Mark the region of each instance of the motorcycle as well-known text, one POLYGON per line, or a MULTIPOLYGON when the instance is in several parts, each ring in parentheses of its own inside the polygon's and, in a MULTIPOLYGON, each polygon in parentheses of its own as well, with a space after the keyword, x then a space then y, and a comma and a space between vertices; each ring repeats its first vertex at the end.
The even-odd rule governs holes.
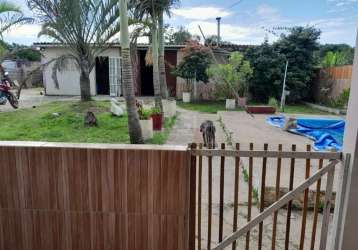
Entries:
POLYGON ((18 98, 9 90, 11 90, 11 86, 10 81, 8 77, 8 73, 6 72, 5 71, 4 77, 0 84, 0 105, 5 105, 8 100, 10 104, 14 109, 18 109, 19 105, 18 98))

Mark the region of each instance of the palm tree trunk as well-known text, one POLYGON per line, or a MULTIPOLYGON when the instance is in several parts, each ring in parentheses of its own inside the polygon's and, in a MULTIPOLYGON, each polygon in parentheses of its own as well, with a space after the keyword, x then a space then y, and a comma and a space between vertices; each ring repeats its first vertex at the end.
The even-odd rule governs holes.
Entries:
POLYGON ((136 104, 134 91, 133 80, 132 64, 131 63, 129 38, 128 25, 127 0, 120 0, 120 23, 121 27, 120 38, 121 45, 122 67, 122 76, 124 96, 126 100, 127 111, 128 117, 128 122, 130 141, 133 144, 143 144, 144 142, 139 121, 136 104))
POLYGON ((166 77, 165 58, 165 49, 164 30, 164 22, 163 17, 164 13, 162 11, 159 16, 158 22, 159 30, 159 34, 158 38, 159 42, 159 66, 160 80, 161 92, 162 98, 167 99, 168 97, 168 91, 166 77))
POLYGON ((158 33, 157 22, 156 18, 153 17, 152 34, 152 51, 153 71, 153 81, 155 100, 155 105, 156 107, 161 109, 162 111, 161 89, 159 73, 159 67, 158 46, 158 33))
POLYGON ((80 87, 81 101, 89 101, 91 100, 90 85, 90 79, 89 74, 90 76, 90 71, 88 65, 89 64, 85 61, 82 61, 81 65, 80 74, 80 87))

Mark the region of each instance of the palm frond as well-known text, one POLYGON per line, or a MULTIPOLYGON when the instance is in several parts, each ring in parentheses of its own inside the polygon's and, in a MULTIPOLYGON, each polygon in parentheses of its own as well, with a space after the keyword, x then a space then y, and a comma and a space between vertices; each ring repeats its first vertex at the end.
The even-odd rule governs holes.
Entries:
POLYGON ((9 12, 16 12, 21 13, 21 11, 20 7, 15 4, 8 1, 0 1, 0 14, 6 13, 9 12))
POLYGON ((0 37, 2 37, 3 33, 10 30, 12 27, 23 24, 28 23, 32 23, 34 18, 30 18, 23 15, 19 6, 16 5, 7 1, 0 1, 0 37))
POLYGON ((69 48, 72 54, 86 62, 91 66, 90 71, 94 67, 96 56, 108 47, 108 43, 120 31, 119 22, 119 8, 117 0, 60 0, 27 0, 29 8, 36 14, 42 24, 42 30, 39 35, 44 35, 53 39, 58 42, 62 43, 69 48))

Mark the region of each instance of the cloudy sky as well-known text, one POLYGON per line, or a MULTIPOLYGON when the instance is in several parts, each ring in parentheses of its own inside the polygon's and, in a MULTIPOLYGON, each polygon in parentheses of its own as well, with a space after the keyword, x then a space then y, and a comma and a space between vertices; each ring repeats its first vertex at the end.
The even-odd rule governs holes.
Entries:
MULTIPOLYGON (((215 17, 222 16, 222 39, 240 44, 260 44, 264 39, 266 33, 264 29, 270 29, 279 26, 291 27, 297 25, 313 25, 322 30, 321 43, 346 43, 354 46, 358 25, 358 0, 265 0, 182 0, 180 4, 174 9, 171 18, 167 18, 166 22, 175 27, 184 26, 193 34, 199 34, 198 24, 200 25, 206 35, 211 35, 216 34, 216 22, 215 17)), ((7 42, 14 42, 24 44, 31 44, 34 42, 44 41, 44 38, 37 38, 37 34, 41 27, 37 24, 21 26, 14 29, 4 37, 7 42)), ((31 12, 26 8, 25 0, 11 0, 21 6, 27 15, 31 15, 31 12)), ((275 39, 273 36, 268 36, 271 41, 275 39)))

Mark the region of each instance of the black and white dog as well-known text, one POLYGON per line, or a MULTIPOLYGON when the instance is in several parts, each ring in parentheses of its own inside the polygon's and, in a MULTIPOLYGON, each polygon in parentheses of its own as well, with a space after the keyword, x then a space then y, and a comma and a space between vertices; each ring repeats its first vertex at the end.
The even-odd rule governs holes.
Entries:
POLYGON ((213 122, 208 120, 204 122, 203 122, 200 127, 200 131, 202 134, 204 143, 204 147, 208 147, 210 149, 215 148, 215 137, 216 129, 213 122))

